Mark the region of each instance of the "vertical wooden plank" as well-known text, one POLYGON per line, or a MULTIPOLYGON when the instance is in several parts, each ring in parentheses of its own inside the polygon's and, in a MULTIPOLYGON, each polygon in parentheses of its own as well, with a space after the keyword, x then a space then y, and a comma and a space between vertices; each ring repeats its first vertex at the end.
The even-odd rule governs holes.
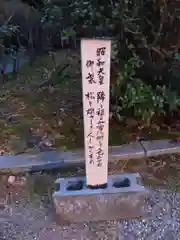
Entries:
POLYGON ((87 184, 90 186, 102 185, 107 183, 108 169, 108 155, 109 121, 109 96, 110 74, 110 68, 111 40, 97 40, 85 39, 81 41, 81 61, 82 73, 83 95, 84 130, 85 154, 87 184))

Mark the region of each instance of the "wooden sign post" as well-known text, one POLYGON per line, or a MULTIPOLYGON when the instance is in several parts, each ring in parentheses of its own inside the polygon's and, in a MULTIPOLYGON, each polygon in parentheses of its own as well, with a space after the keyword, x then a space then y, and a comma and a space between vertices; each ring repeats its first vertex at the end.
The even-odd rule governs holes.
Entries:
POLYGON ((107 183, 108 173, 108 160, 109 118, 109 96, 110 74, 110 66, 111 40, 102 40, 82 39, 81 42, 81 56, 83 95, 84 128, 85 153, 87 185, 92 188, 108 184, 107 183))
POLYGON ((59 189, 53 195, 53 199, 57 213, 64 221, 69 223, 74 222, 81 222, 105 220, 110 220, 136 218, 143 216, 142 199, 147 196, 145 189, 140 182, 140 174, 132 174, 108 175, 108 150, 109 116, 109 96, 110 74, 110 64, 111 40, 81 40, 81 47, 82 73, 83 97, 84 133, 85 149, 86 173, 86 177, 61 178, 56 180, 56 184, 59 184, 59 189))

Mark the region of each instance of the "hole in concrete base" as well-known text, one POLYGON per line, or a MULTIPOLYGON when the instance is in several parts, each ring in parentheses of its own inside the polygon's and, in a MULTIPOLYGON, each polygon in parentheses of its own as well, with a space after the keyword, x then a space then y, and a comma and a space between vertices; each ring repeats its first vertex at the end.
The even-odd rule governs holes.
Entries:
POLYGON ((119 180, 115 180, 115 181, 113 185, 113 187, 118 188, 130 187, 131 183, 130 185, 130 180, 127 178, 126 178, 119 180))
POLYGON ((104 184, 98 185, 93 186, 89 185, 88 184, 87 188, 92 189, 106 189, 107 187, 107 183, 104 184))
POLYGON ((82 190, 84 185, 84 181, 80 180, 79 181, 73 182, 69 182, 67 188, 68 191, 77 191, 82 190))

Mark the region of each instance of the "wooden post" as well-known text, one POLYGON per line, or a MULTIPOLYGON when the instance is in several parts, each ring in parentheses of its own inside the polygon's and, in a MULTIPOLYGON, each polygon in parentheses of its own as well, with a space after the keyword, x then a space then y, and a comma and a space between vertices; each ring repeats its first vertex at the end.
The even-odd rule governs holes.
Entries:
POLYGON ((83 102, 84 124, 84 135, 86 170, 87 185, 93 188, 105 186, 107 184, 108 170, 108 156, 109 122, 109 96, 110 74, 110 66, 111 40, 102 40, 82 39, 81 42, 81 59, 82 73, 83 95, 83 102))
POLYGON ((60 178, 55 181, 59 189, 53 194, 53 199, 56 211, 56 213, 64 223, 102 221, 106 220, 129 219, 144 217, 146 218, 146 214, 144 211, 144 203, 147 198, 147 192, 141 183, 139 174, 128 174, 112 175, 108 176, 108 150, 109 116, 109 93, 110 71, 110 64, 111 40, 89 40, 81 40, 82 83, 83 81, 83 101, 84 123, 85 156, 86 166, 86 177, 60 178))

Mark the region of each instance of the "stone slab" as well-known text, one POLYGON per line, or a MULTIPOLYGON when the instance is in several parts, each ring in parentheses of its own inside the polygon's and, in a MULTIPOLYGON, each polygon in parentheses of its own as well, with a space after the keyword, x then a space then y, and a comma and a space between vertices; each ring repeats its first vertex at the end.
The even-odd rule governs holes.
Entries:
POLYGON ((176 142, 174 142, 171 140, 155 140, 153 141, 141 141, 141 143, 145 151, 147 157, 148 155, 148 157, 162 155, 166 154, 179 153, 180 153, 180 143, 176 142))
POLYGON ((35 154, 9 155, 11 156, 0 156, 0 168, 3 172, 14 171, 22 172, 35 171, 45 170, 49 169, 53 169, 67 166, 66 161, 67 163, 71 162, 71 166, 75 165, 78 166, 78 164, 82 164, 84 160, 83 153, 82 151, 66 152, 50 151, 46 151, 48 152, 43 152, 35 154))
POLYGON ((143 148, 140 142, 133 142, 129 144, 125 144, 118 146, 109 147, 109 159, 117 160, 134 159, 141 158, 145 157, 145 153, 143 148))
MULTIPOLYGON (((7 172, 11 171, 20 172, 38 171, 50 169, 61 168, 66 167, 81 166, 85 164, 84 151, 82 150, 75 150, 77 151, 67 152, 51 151, 38 153, 34 154, 26 154, 11 156, 0 156, 0 171, 7 172)), ((144 150, 139 142, 133 142, 135 143, 120 145, 122 146, 109 147, 109 162, 129 158, 140 158, 145 156, 144 150)))
POLYGON ((53 196, 53 200, 56 212, 57 217, 61 224, 67 223, 80 222, 84 222, 106 220, 129 219, 139 218, 144 217, 143 207, 143 203, 149 192, 148 190, 144 188, 140 182, 140 174, 132 174, 124 173, 120 175, 114 175, 108 176, 108 183, 107 188, 101 189, 89 189, 86 184, 86 177, 63 178, 57 179, 55 183, 59 185, 59 189, 54 192, 53 196), (128 179, 129 181, 129 185, 117 185, 128 179), (83 183, 81 188, 76 188, 78 183, 80 182, 83 183), (67 189, 71 186, 75 187, 75 188, 67 189))

